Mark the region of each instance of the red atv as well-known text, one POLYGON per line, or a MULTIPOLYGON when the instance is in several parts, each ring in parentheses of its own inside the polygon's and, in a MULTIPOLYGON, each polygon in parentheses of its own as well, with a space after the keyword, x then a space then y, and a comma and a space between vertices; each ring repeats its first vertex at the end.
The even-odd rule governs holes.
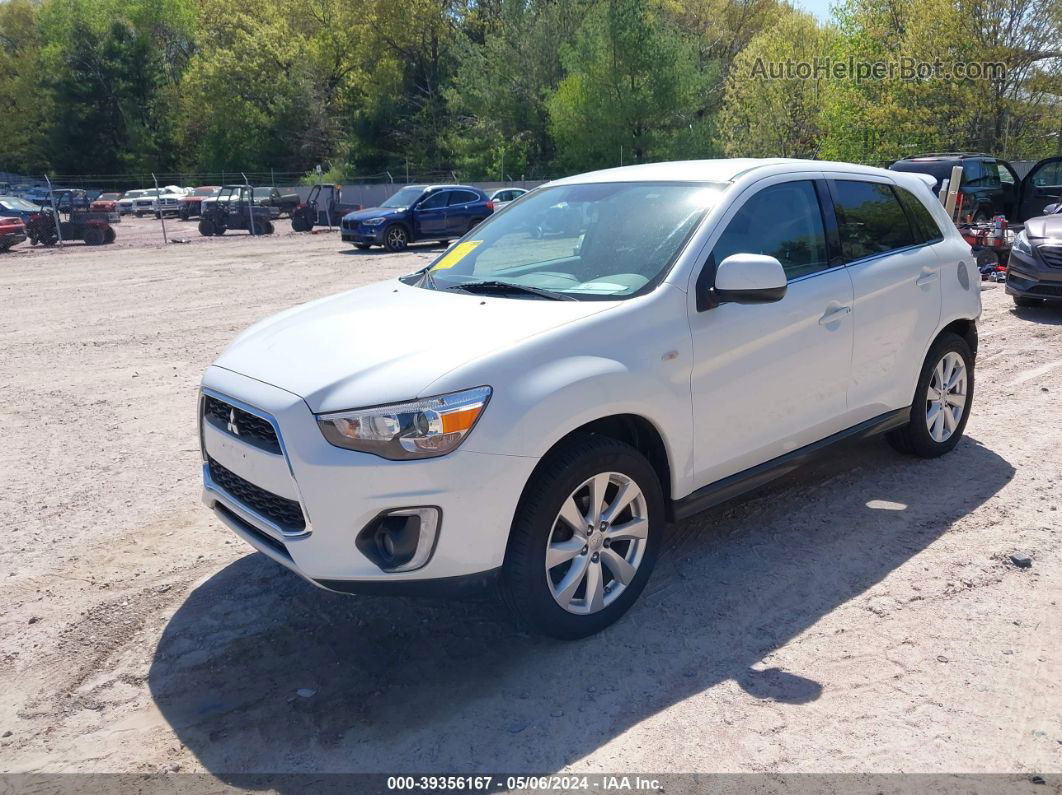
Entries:
POLYGON ((31 216, 25 227, 32 245, 42 244, 46 246, 53 246, 58 242, 61 231, 63 243, 81 239, 88 245, 112 244, 116 238, 116 233, 111 224, 118 223, 120 217, 118 211, 95 211, 88 209, 75 207, 72 194, 68 191, 60 191, 55 194, 55 210, 49 207, 43 208, 41 212, 31 216), (59 219, 58 232, 56 228, 56 211, 59 219))

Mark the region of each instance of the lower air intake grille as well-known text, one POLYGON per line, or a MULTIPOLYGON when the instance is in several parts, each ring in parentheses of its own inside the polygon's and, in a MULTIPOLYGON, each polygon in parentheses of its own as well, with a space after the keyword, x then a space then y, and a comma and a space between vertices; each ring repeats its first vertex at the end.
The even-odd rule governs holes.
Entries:
POLYGON ((212 458, 207 458, 210 475, 215 484, 240 503, 269 520, 288 533, 298 533, 305 530, 305 520, 299 502, 278 496, 243 479, 223 466, 212 458))

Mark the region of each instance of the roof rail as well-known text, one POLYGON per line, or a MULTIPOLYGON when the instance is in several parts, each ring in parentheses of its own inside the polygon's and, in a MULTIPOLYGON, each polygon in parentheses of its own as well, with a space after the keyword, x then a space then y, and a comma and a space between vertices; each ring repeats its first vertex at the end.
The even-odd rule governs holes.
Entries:
POLYGON ((910 155, 901 159, 908 160, 935 157, 983 157, 995 159, 997 158, 993 155, 981 152, 938 152, 910 155))

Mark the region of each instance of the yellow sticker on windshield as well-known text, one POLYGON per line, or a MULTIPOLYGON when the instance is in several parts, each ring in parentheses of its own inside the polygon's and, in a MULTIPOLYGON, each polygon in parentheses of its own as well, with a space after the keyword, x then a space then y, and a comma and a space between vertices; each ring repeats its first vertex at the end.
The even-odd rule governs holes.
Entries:
POLYGON ((452 268, 457 264, 472 251, 482 243, 482 241, 468 241, 457 245, 440 260, 431 270, 436 270, 452 268))

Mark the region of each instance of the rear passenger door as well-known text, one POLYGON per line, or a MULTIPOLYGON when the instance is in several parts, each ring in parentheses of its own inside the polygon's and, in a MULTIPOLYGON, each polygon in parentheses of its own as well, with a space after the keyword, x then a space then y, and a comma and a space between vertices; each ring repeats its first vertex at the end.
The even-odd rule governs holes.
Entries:
POLYGON ((469 230, 473 216, 475 207, 480 201, 479 195, 471 191, 461 190, 455 190, 450 193, 447 222, 451 236, 460 236, 469 230))
POLYGON ((923 355, 939 323, 941 308, 941 262, 937 244, 944 239, 934 219, 913 193, 882 178, 867 176, 833 178, 828 181, 837 221, 841 250, 854 287, 854 344, 848 401, 856 423, 911 404, 923 355))

